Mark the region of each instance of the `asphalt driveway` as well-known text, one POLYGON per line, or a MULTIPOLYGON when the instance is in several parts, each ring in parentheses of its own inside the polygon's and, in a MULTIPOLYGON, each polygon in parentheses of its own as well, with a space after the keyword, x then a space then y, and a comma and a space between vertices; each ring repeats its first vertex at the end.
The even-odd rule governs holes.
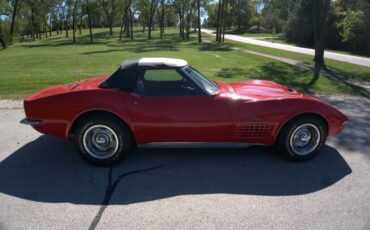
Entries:
POLYGON ((191 145, 173 144, 147 145, 128 155, 124 161, 113 168, 102 168, 90 166, 79 158, 72 143, 57 138, 40 135, 35 131, 18 123, 24 115, 18 102, 0 101, 0 229, 140 229, 370 229, 370 100, 359 97, 329 96, 324 98, 334 104, 350 117, 351 123, 339 136, 329 139, 321 154, 311 161, 300 163, 286 161, 267 147, 238 144, 195 144, 191 145))

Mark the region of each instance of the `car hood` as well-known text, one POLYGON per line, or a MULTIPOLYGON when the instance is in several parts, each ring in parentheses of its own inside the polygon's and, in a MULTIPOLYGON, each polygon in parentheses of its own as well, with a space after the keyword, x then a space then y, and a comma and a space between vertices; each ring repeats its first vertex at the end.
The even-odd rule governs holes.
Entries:
POLYGON ((25 101, 35 100, 37 99, 63 94, 70 92, 77 91, 85 90, 98 89, 99 84, 106 79, 110 75, 102 75, 90 78, 78 82, 66 84, 57 85, 48 87, 38 91, 35 93, 25 98, 25 101))
POLYGON ((256 100, 275 99, 279 98, 296 97, 301 97, 302 93, 298 91, 289 88, 285 86, 272 81, 262 80, 249 80, 247 81, 235 82, 231 83, 221 82, 217 82, 220 86, 221 94, 234 94, 234 96, 247 99, 256 100))

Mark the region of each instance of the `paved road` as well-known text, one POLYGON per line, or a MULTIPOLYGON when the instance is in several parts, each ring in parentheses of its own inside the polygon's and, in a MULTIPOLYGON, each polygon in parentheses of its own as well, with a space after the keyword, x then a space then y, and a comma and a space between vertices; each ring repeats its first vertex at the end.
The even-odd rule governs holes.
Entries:
MULTIPOLYGON (((262 41, 257 39, 235 35, 229 34, 225 34, 225 38, 231 40, 261 46, 272 48, 289 51, 299 53, 305 54, 313 56, 314 54, 314 49, 298 47, 296 46, 285 44, 274 43, 266 41, 262 41)), ((324 52, 325 58, 341 61, 354 64, 370 67, 370 58, 368 58, 357 56, 338 53, 333 52, 329 51, 324 52)), ((209 34, 214 35, 214 30, 202 29, 202 32, 209 34)))
POLYGON ((349 116, 353 123, 338 137, 330 138, 322 153, 310 162, 295 163, 284 160, 268 148, 262 146, 228 145, 224 144, 183 146, 150 145, 128 155, 125 161, 111 169, 90 166, 78 157, 72 143, 56 138, 40 135, 30 128, 17 124, 24 115, 18 103, 0 102, 0 199, 0 229, 96 229, 276 229, 370 229, 370 140, 367 136, 370 132, 370 101, 356 97, 333 96, 325 98, 335 104, 349 116))

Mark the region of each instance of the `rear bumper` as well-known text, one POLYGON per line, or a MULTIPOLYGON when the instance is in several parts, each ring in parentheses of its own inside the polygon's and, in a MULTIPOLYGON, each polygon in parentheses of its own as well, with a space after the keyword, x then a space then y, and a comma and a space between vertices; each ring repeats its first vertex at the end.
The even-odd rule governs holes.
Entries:
POLYGON ((29 120, 26 118, 25 118, 21 120, 20 123, 26 125, 30 125, 32 126, 41 124, 41 121, 37 120, 29 120))

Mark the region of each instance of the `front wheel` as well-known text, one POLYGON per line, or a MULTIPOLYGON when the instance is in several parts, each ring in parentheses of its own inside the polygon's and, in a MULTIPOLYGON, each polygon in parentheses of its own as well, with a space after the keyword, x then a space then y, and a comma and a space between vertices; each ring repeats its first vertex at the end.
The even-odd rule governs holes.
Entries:
POLYGON ((133 147, 133 139, 129 130, 120 120, 109 117, 99 116, 94 117, 89 117, 80 123, 77 128, 75 141, 81 156, 90 163, 101 166, 109 166, 119 161, 124 155, 128 151, 133 147))
POLYGON ((321 118, 313 116, 307 116, 303 117, 300 117, 289 122, 284 126, 280 133, 276 142, 276 146, 278 150, 289 158, 293 160, 300 161, 307 160, 315 156, 320 150, 325 143, 327 135, 327 129, 326 124, 321 118))

